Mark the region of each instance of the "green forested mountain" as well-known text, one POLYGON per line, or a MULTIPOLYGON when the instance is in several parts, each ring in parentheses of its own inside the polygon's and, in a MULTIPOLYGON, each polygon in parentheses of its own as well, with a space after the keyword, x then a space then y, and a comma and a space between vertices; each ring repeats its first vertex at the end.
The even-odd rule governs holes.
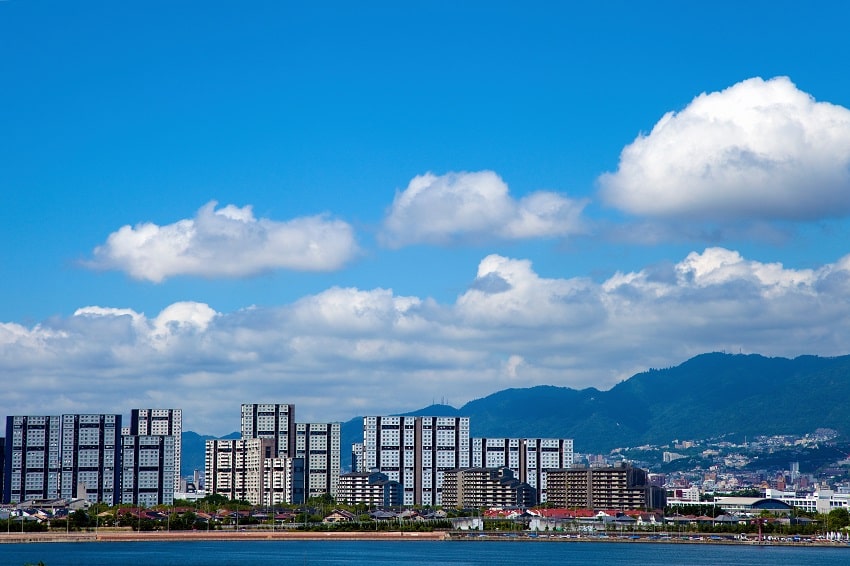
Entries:
POLYGON ((793 359, 714 353, 697 356, 676 367, 639 373, 605 392, 594 389, 576 390, 548 386, 506 390, 469 403, 458 411, 472 418, 472 434, 476 436, 557 436, 573 438, 578 452, 603 452, 615 447, 667 443, 674 439, 699 439, 727 435, 742 437, 763 434, 806 433, 821 427, 833 428, 845 435, 850 434, 850 356, 831 358, 804 356, 793 359))
MULTIPOLYGON (((675 439, 700 439, 730 435, 737 437, 791 433, 802 434, 823 427, 836 429, 845 437, 850 436, 850 356, 827 358, 804 356, 793 359, 712 353, 697 356, 676 367, 650 370, 633 376, 607 391, 546 386, 504 390, 470 402, 458 409, 443 405, 430 406, 408 414, 444 416, 462 415, 471 417, 471 434, 476 437, 559 437, 574 438, 576 452, 604 453, 615 447, 668 443, 675 439)), ((343 423, 341 448, 343 468, 350 464, 350 444, 362 440, 362 416, 343 423)))

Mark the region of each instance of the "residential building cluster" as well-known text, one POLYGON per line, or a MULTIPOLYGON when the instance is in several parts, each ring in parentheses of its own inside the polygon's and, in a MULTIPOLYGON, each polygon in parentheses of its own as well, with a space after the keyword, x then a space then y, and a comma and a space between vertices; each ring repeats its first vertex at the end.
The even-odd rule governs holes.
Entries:
POLYGON ((2 441, 2 502, 17 503, 33 500, 78 499, 115 505, 125 503, 147 506, 172 503, 175 490, 178 486, 181 456, 182 414, 181 409, 132 409, 128 428, 122 426, 122 414, 70 414, 46 416, 8 416, 6 420, 6 434, 2 441))
MULTIPOLYGON (((502 504, 521 506, 530 502, 545 502, 547 498, 546 474, 548 470, 569 467, 573 462, 573 439, 535 438, 470 438, 470 417, 394 416, 366 416, 363 420, 363 442, 352 445, 353 472, 340 478, 341 485, 360 480, 362 474, 376 471, 386 475, 389 481, 398 482, 402 491, 402 505, 477 507, 488 492, 502 504)), ((364 501, 339 499, 348 503, 359 503, 364 501)))
POLYGON ((311 497, 329 494, 336 498, 340 474, 340 423, 296 423, 293 404, 241 404, 241 439, 227 440, 210 440, 206 442, 205 467, 205 488, 207 493, 222 495, 231 499, 245 500, 255 505, 271 505, 283 503, 302 503, 311 497))
MULTIPOLYGON (((469 417, 409 416, 364 416, 362 441, 352 445, 352 472, 341 473, 341 424, 337 422, 305 423, 295 420, 295 405, 274 403, 241 404, 241 438, 206 440, 203 489, 196 490, 194 497, 215 494, 257 505, 298 504, 325 494, 342 503, 377 506, 526 507, 548 502, 568 506, 595 506, 620 509, 644 509, 664 504, 647 482, 646 472, 632 467, 574 466, 573 439, 553 438, 471 438, 469 417)), ((149 506, 172 503, 176 492, 180 498, 188 496, 180 486, 182 415, 181 409, 133 409, 126 427, 120 414, 72 414, 56 416, 8 416, 3 452, 3 503, 58 499, 149 506)), ((192 483, 200 487, 199 476, 192 483)))

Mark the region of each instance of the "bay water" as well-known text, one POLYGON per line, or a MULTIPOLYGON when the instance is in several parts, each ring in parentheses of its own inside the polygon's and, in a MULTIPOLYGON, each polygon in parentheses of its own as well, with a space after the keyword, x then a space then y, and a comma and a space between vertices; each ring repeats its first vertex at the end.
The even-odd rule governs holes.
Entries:
POLYGON ((842 565, 850 564, 850 548, 689 544, 504 541, 193 541, 189 542, 129 542, 0 544, 0 563, 4 566, 22 566, 42 563, 46 566, 105 566, 122 565, 185 566, 275 565, 299 566, 316 565, 376 566, 400 564, 421 564, 432 566, 535 564, 582 565, 611 563, 619 566, 659 564, 669 565, 712 566, 719 564, 788 566, 801 564, 842 565))

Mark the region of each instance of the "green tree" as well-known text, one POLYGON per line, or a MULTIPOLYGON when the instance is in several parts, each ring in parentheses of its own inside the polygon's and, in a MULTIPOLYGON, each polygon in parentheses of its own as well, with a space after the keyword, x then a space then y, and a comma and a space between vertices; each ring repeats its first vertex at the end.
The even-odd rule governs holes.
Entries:
POLYGON ((69 518, 70 524, 69 522, 70 527, 76 529, 85 528, 89 526, 90 520, 89 516, 84 510, 80 509, 70 514, 69 518))
POLYGON ((850 526, 850 512, 845 508, 840 507, 831 510, 828 514, 828 525, 830 529, 839 529, 850 526))
POLYGON ((218 507, 222 507, 231 502, 227 497, 220 494, 209 494, 203 498, 198 501, 198 504, 205 506, 218 507))

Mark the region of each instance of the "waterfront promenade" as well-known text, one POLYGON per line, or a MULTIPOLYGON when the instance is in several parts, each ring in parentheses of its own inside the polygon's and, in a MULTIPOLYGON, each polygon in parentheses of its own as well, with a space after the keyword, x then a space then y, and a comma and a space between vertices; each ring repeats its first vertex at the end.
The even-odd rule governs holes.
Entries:
POLYGON ((447 533, 440 531, 426 532, 374 531, 292 531, 249 530, 241 531, 217 530, 207 531, 203 530, 187 531, 113 531, 102 530, 83 532, 0 533, 0 543, 90 542, 169 541, 197 541, 306 540, 446 540, 447 533))
POLYGON ((130 542, 209 541, 351 541, 461 541, 473 542, 502 541, 601 543, 679 544, 794 546, 799 547, 838 547, 850 549, 848 544, 816 539, 790 540, 768 540, 725 538, 706 536, 669 537, 647 536, 582 536, 551 533, 480 533, 472 531, 435 531, 431 532, 389 531, 341 531, 249 530, 143 531, 109 530, 79 532, 0 533, 0 543, 130 542))

